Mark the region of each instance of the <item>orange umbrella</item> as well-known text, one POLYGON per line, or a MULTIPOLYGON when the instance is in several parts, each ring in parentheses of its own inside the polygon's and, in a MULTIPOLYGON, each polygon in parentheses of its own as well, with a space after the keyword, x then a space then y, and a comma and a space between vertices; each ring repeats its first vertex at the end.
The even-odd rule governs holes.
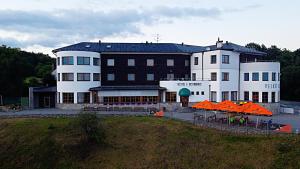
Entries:
POLYGON ((202 104, 202 102, 199 102, 197 103, 192 106, 192 108, 196 108, 202 104))
POLYGON ((206 100, 202 102, 200 102, 192 106, 193 108, 200 109, 211 110, 215 110, 216 109, 215 104, 214 104, 211 102, 206 100))
POLYGON ((234 112, 238 112, 238 113, 242 112, 239 105, 236 104, 231 101, 227 100, 222 102, 218 104, 217 105, 217 110, 225 111, 234 112))
POLYGON ((265 108, 257 104, 250 102, 248 103, 247 103, 241 106, 241 108, 242 112, 255 115, 263 115, 272 116, 272 112, 265 108))

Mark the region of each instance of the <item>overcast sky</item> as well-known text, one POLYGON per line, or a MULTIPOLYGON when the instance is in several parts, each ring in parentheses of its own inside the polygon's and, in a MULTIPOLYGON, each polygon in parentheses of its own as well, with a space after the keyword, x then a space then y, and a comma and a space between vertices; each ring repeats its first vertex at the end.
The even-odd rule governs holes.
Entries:
POLYGON ((197 45, 213 45, 219 36, 223 40, 245 45, 250 42, 262 43, 269 46, 274 44, 281 48, 286 48, 292 50, 300 48, 300 0, 294 0, 199 0, 133 0, 11 0, 7 1, 1 0, 0 11, 0 45, 3 44, 14 47, 19 47, 28 51, 41 52, 50 54, 52 49, 83 41, 96 41, 101 40, 107 42, 141 42, 150 41, 155 42, 156 34, 159 34, 160 42, 169 42, 190 44, 197 45))

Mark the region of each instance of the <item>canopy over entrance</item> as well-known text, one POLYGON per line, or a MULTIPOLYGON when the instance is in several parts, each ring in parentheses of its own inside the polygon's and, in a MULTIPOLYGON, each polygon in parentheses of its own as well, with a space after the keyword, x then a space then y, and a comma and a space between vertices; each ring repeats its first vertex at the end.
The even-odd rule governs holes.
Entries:
POLYGON ((186 88, 182 88, 181 90, 180 88, 179 95, 180 96, 185 97, 189 97, 191 94, 190 90, 186 88))

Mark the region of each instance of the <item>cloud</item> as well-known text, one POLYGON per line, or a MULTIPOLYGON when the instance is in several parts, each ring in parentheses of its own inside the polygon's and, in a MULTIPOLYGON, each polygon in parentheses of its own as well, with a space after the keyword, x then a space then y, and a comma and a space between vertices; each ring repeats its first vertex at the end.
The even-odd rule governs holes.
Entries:
POLYGON ((81 9, 66 10, 42 11, 27 11, 5 10, 0 10, 0 43, 8 43, 21 46, 18 47, 23 47, 36 44, 49 47, 53 47, 61 43, 73 43, 76 41, 85 41, 90 39, 101 38, 117 35, 128 34, 141 34, 142 32, 139 27, 138 24, 153 25, 151 24, 162 22, 163 19, 169 19, 174 20, 178 18, 194 17, 205 18, 216 18, 221 15, 222 11, 216 8, 207 9, 203 8, 196 8, 186 7, 182 8, 178 7, 156 7, 158 8, 139 10, 132 9, 122 10, 101 11, 79 10, 81 9), (16 32, 19 34, 31 34, 30 38, 20 40, 17 36, 4 37, 2 32, 12 32, 10 31, 16 32))
POLYGON ((93 39, 102 39, 106 37, 128 35, 139 35, 143 33, 139 25, 151 25, 168 22, 169 23, 177 19, 193 18, 193 17, 205 19, 219 19, 223 14, 228 12, 228 11, 217 8, 176 7, 159 6, 149 9, 129 9, 121 10, 95 11, 83 9, 74 9, 70 10, 64 9, 49 11, 40 11, 0 10, 0 44, 4 44, 24 48, 31 46, 38 45, 46 47, 56 47, 61 44, 74 43, 80 41, 87 41, 93 39))

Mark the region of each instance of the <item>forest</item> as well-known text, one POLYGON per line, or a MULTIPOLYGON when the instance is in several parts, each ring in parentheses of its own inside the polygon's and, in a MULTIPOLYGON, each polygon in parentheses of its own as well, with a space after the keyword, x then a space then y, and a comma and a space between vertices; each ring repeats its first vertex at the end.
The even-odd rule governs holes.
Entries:
POLYGON ((23 51, 18 48, 12 48, 2 45, 0 48, 0 94, 4 97, 15 97, 28 96, 28 86, 51 86, 56 85, 55 79, 51 74, 55 67, 55 59, 47 55, 40 53, 35 53, 23 51))
MULTIPOLYGON (((23 51, 18 48, 13 48, 2 45, 0 48, 0 94, 4 97, 15 97, 28 96, 28 86, 52 86, 56 83, 54 78, 51 74, 55 67, 55 59, 47 55, 40 53, 35 53, 23 51)), ((250 43, 245 46, 252 48, 254 48, 260 51, 266 52, 267 54, 264 58, 264 60, 277 61, 281 63, 281 100, 300 101, 300 48, 294 51, 286 49, 281 49, 274 45, 269 47, 255 43, 250 43)))

